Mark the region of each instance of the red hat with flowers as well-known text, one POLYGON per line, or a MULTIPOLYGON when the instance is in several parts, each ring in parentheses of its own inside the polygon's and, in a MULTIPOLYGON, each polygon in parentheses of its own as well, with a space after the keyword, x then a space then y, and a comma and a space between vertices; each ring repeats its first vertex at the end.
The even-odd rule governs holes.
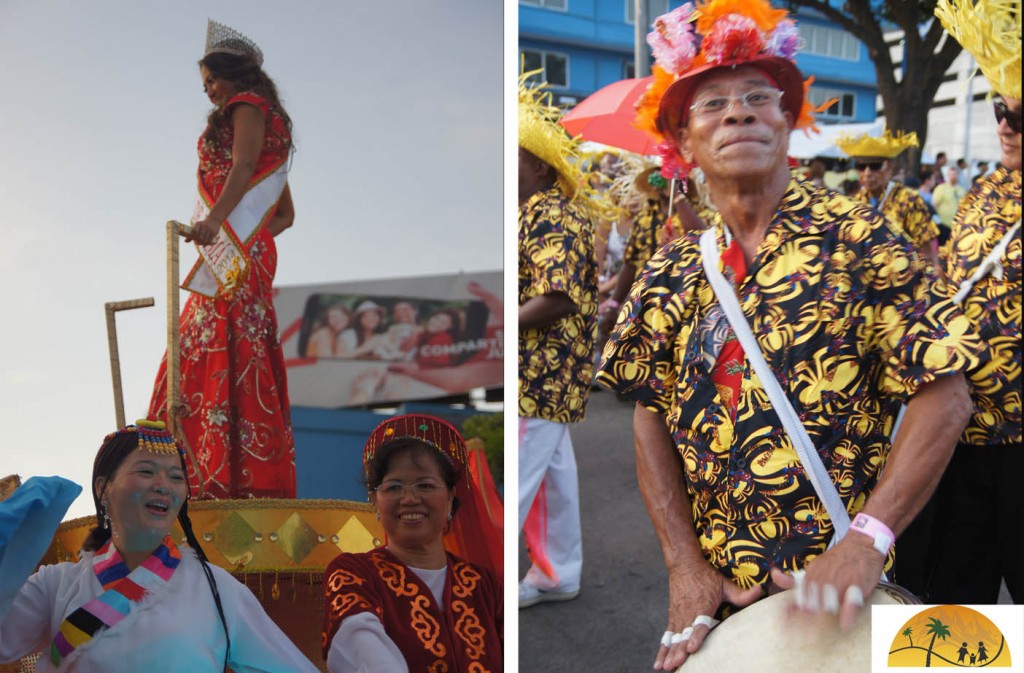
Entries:
POLYGON ((767 74, 783 93, 781 100, 783 108, 792 115, 795 128, 814 129, 814 109, 808 104, 806 92, 814 78, 805 80, 794 63, 800 39, 796 25, 785 10, 772 8, 767 0, 712 0, 698 4, 687 3, 655 20, 654 28, 647 38, 656 62, 652 67, 654 80, 637 104, 636 126, 663 140, 658 149, 663 158, 662 173, 666 177, 684 178, 692 167, 680 156, 677 145, 679 129, 684 126, 691 101, 697 86, 711 73, 722 68, 755 67, 767 74))

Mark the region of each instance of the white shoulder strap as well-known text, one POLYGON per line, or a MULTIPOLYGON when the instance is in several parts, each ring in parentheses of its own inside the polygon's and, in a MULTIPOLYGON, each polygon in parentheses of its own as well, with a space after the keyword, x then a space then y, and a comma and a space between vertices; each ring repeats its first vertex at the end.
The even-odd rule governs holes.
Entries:
POLYGON ((766 361, 740 306, 734 290, 718 268, 719 256, 714 227, 708 227, 700 237, 702 264, 723 312, 727 318, 752 367, 757 374, 799 457, 804 470, 827 511, 835 529, 834 542, 844 537, 850 525, 850 518, 834 485, 790 401, 786 396, 766 361))
POLYGON ((1021 226, 1021 221, 1020 219, 1012 226, 984 259, 971 276, 962 282, 957 292, 953 298, 954 303, 961 304, 975 284, 990 273, 996 278, 1001 280, 1003 275, 1003 269, 1000 261, 1014 235, 1021 226))

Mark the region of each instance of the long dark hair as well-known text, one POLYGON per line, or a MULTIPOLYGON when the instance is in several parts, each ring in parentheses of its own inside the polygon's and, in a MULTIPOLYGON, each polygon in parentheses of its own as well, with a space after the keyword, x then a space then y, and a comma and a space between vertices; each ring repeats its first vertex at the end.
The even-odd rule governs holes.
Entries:
MULTIPOLYGON (((92 478, 92 493, 96 514, 97 524, 90 532, 82 546, 82 551, 98 551, 111 537, 111 530, 103 525, 104 509, 101 503, 102 493, 97 491, 96 482, 99 477, 104 478, 104 490, 109 486, 117 471, 128 456, 138 448, 138 433, 122 430, 107 436, 95 457, 92 478)), ((190 548, 194 550, 206 576, 227 640, 227 652, 230 652, 230 637, 219 591, 206 555, 195 536, 191 521, 188 515, 188 501, 191 495, 189 486, 189 493, 182 505, 177 518, 190 548)), ((179 451, 179 458, 182 470, 187 471, 184 455, 179 451)))
MULTIPOLYGON (((219 52, 215 52, 207 55, 197 63, 206 68, 212 76, 232 83, 239 92, 251 92, 259 95, 268 100, 272 108, 282 117, 290 136, 292 131, 292 121, 281 103, 275 83, 252 57, 219 52)), ((212 110, 208 117, 208 126, 203 136, 204 140, 211 142, 215 141, 217 131, 231 122, 228 110, 217 107, 212 110)), ((294 151, 294 144, 289 150, 294 151)))

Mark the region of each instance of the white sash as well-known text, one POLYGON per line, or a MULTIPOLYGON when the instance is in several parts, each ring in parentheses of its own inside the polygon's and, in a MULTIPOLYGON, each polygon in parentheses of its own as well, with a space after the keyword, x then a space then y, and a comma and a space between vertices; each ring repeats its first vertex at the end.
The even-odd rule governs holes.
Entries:
MULTIPOLYGON (((200 256, 181 286, 187 290, 211 298, 225 292, 230 292, 246 273, 249 261, 246 249, 252 237, 264 223, 277 204, 287 180, 287 163, 283 163, 277 170, 249 189, 223 224, 214 243, 208 246, 197 246, 200 256)), ((191 223, 206 219, 211 208, 199 194, 191 223)))

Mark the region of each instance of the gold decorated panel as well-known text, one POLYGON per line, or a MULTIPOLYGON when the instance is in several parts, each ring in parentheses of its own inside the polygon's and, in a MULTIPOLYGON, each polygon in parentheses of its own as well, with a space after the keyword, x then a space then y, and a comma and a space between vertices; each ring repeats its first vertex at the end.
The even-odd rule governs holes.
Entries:
MULTIPOLYGON (((211 500, 190 502, 189 509, 194 532, 211 562, 235 573, 274 571, 322 571, 338 553, 367 551, 381 544, 385 535, 369 504, 343 500, 262 500, 211 500)), ((81 546, 96 520, 90 516, 64 522, 59 527, 50 549, 43 560, 43 564, 76 560, 81 546)), ((174 533, 176 539, 185 539, 177 524, 174 533)))

